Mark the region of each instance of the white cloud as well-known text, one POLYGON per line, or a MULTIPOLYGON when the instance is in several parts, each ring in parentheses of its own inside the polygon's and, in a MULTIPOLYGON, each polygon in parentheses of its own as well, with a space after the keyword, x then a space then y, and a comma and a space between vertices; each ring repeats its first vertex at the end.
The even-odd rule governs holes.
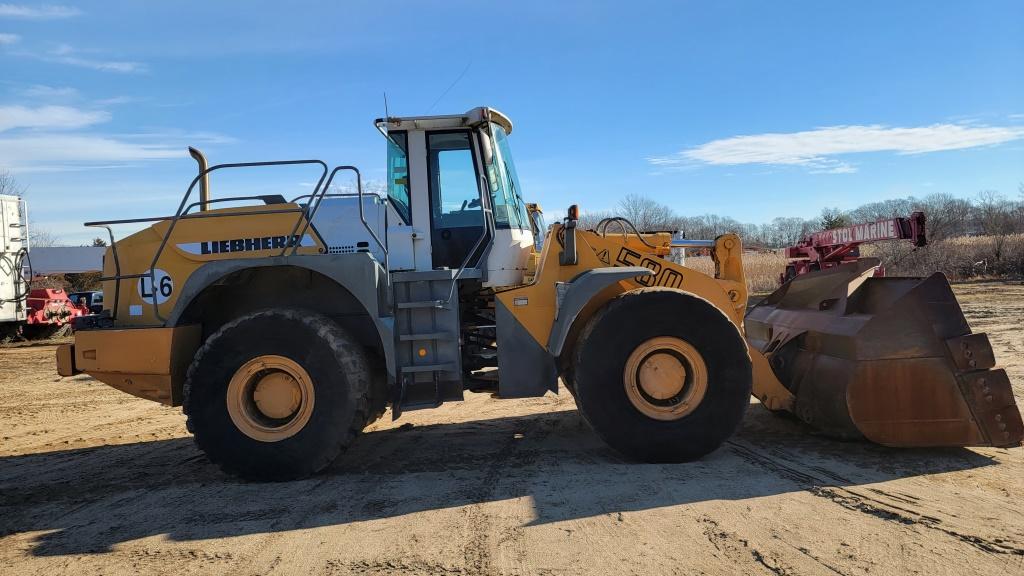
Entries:
MULTIPOLYGON (((19 95, 37 101, 61 101, 65 102, 82 100, 81 94, 76 88, 63 86, 37 85, 27 86, 14 91, 19 95)), ((91 100, 89 102, 91 106, 99 108, 128 104, 140 101, 134 97, 122 95, 91 100)))
POLYGON ((121 73, 137 73, 146 72, 149 68, 141 62, 126 61, 99 60, 90 58, 85 58, 75 55, 75 51, 71 47, 64 45, 47 55, 39 56, 44 61, 91 69, 99 71, 121 73))
MULTIPOLYGON (((53 105, 34 107, 19 105, 0 105, 0 170, 10 170, 16 172, 55 172, 77 170, 90 170, 125 167, 148 161, 187 157, 186 146, 192 142, 200 145, 233 142, 231 138, 215 133, 190 133, 174 130, 119 134, 99 134, 82 130, 110 120, 112 115, 105 111, 53 105)), ((48 93, 56 89, 44 87, 39 92, 48 93)))
POLYGON ((53 99, 73 99, 78 97, 78 90, 70 87, 56 87, 45 85, 31 85, 18 91, 19 93, 29 98, 44 99, 50 100, 53 99))
POLYGON ((723 165, 758 164, 803 166, 816 173, 847 173, 856 171, 855 167, 834 157, 848 154, 878 152, 894 152, 900 154, 918 154, 999 144, 1024 138, 1024 126, 992 126, 961 124, 936 124, 931 126, 904 128, 879 125, 857 125, 824 127, 802 132, 744 135, 715 140, 668 156, 648 158, 649 164, 666 167, 679 167, 696 164, 723 165))
POLYGON ((232 144, 238 141, 236 138, 215 132, 207 132, 203 131, 195 132, 188 132, 179 130, 166 129, 158 131, 142 132, 138 133, 116 134, 115 137, 127 139, 140 140, 167 141, 183 142, 183 146, 193 143, 208 145, 213 145, 232 144))
POLYGON ((17 171, 37 171, 41 168, 51 171, 70 165, 83 165, 89 168, 93 165, 186 157, 187 153, 183 146, 152 142, 130 142, 112 137, 99 135, 73 134, 34 134, 0 139, 0 166, 17 171))
POLYGON ((65 104, 45 104, 45 100, 83 100, 78 91, 70 87, 39 85, 17 87, 14 91, 23 99, 43 100, 42 105, 20 104, 0 104, 0 169, 16 172, 60 172, 134 167, 147 162, 187 157, 188 144, 205 145, 231 143, 235 139, 213 132, 187 132, 180 130, 159 128, 140 132, 120 133, 109 130, 97 133, 96 126, 111 121, 111 113, 99 107, 101 103, 107 105, 125 104, 131 101, 129 97, 118 96, 80 106, 65 104))
POLYGON ((80 15, 82 12, 78 8, 59 5, 42 5, 38 6, 18 5, 4 3, 0 5, 0 17, 7 17, 39 20, 68 18, 80 15))
POLYGON ((188 133, 171 131, 166 133, 128 134, 42 133, 32 132, 0 139, 0 170, 10 170, 14 172, 55 172, 118 168, 134 165, 145 161, 186 158, 188 144, 203 145, 234 140, 226 136, 210 133, 188 133))
POLYGON ((105 99, 96 100, 95 104, 99 106, 107 106, 120 105, 132 103, 136 101, 136 99, 132 97, 128 96, 115 96, 117 97, 103 98, 105 99))
POLYGON ((109 113, 102 111, 89 111, 66 106, 45 106, 33 108, 17 105, 0 106, 0 132, 16 129, 77 129, 108 121, 110 117, 109 113))
POLYGON ((21 37, 17 34, 5 33, 0 33, 0 45, 7 45, 14 44, 20 41, 21 37))
POLYGON ((129 74, 134 73, 142 73, 148 71, 148 66, 144 63, 134 61, 106 60, 80 56, 80 51, 66 44, 61 44, 54 49, 44 53, 24 51, 16 52, 18 56, 33 58, 41 61, 85 68, 99 71, 129 74))

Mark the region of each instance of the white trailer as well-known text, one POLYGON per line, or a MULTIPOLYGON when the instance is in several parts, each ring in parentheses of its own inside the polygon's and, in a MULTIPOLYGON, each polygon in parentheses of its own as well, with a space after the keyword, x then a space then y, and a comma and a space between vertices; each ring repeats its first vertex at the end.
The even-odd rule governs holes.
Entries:
POLYGON ((0 195, 0 335, 9 330, 13 330, 26 319, 26 303, 25 298, 28 287, 25 278, 25 269, 29 245, 28 236, 28 219, 26 203, 20 197, 8 195, 0 195))

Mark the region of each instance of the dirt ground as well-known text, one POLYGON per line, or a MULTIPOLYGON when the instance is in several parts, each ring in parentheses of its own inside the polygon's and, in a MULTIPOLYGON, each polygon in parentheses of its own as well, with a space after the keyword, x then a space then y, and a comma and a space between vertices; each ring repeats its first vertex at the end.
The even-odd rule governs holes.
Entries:
MULTIPOLYGON (((180 411, 121 394, 84 376, 61 381, 54 373, 52 345, 0 348, 0 574, 611 574, 1024 574, 1024 449, 895 450, 810 436, 799 424, 772 416, 752 405, 740 430, 723 448, 698 462, 679 466, 628 463, 602 444, 579 418, 569 394, 519 401, 497 401, 484 394, 468 394, 467 401, 378 422, 327 473, 306 481, 272 484, 245 483, 218 472, 193 445, 180 411)), ((1024 289, 1020 282, 961 285, 956 288, 973 329, 990 333, 999 362, 1008 368, 1019 404, 1024 406, 1024 289)))

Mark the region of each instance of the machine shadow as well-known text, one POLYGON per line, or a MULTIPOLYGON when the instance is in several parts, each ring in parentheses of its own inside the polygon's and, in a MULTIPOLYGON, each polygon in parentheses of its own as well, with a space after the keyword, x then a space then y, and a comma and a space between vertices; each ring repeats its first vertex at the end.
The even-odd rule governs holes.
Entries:
POLYGON ((368 433, 326 473, 305 481, 266 484, 241 481, 221 473, 185 438, 0 458, 0 537, 35 531, 32 553, 41 556, 108 552, 117 544, 155 535, 186 541, 342 525, 429 511, 520 498, 531 499, 535 514, 523 522, 530 525, 623 512, 684 505, 711 500, 739 500, 831 486, 860 485, 925 474, 976 468, 996 464, 989 458, 965 449, 893 450, 862 443, 843 443, 811 436, 796 422, 780 419, 753 405, 741 429, 721 449, 697 462, 685 464, 640 464, 626 461, 604 445, 573 410, 459 423, 395 428, 368 433))

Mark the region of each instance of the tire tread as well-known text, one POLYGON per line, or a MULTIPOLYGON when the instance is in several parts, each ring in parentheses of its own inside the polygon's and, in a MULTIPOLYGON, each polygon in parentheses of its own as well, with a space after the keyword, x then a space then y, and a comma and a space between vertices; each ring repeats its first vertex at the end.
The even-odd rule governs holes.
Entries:
POLYGON ((294 309, 280 309, 276 308, 254 312, 237 318, 223 325, 201 345, 186 373, 183 389, 183 411, 186 416, 186 429, 193 434, 195 443, 213 463, 229 474, 260 480, 301 479, 316 473, 329 465, 353 443, 368 423, 370 386, 369 365, 364 349, 340 326, 325 316, 294 309), (338 440, 315 461, 310 462, 301 469, 293 470, 284 478, 277 474, 262 475, 253 473, 251 468, 242 469, 229 460, 216 457, 215 452, 207 450, 208 441, 202 427, 197 424, 192 402, 192 391, 198 371, 206 355, 217 346, 218 341, 248 322, 268 316, 278 316, 288 320, 303 323, 330 346, 338 363, 346 368, 346 379, 350 386, 354 387, 355 411, 350 428, 337 436, 338 440))

